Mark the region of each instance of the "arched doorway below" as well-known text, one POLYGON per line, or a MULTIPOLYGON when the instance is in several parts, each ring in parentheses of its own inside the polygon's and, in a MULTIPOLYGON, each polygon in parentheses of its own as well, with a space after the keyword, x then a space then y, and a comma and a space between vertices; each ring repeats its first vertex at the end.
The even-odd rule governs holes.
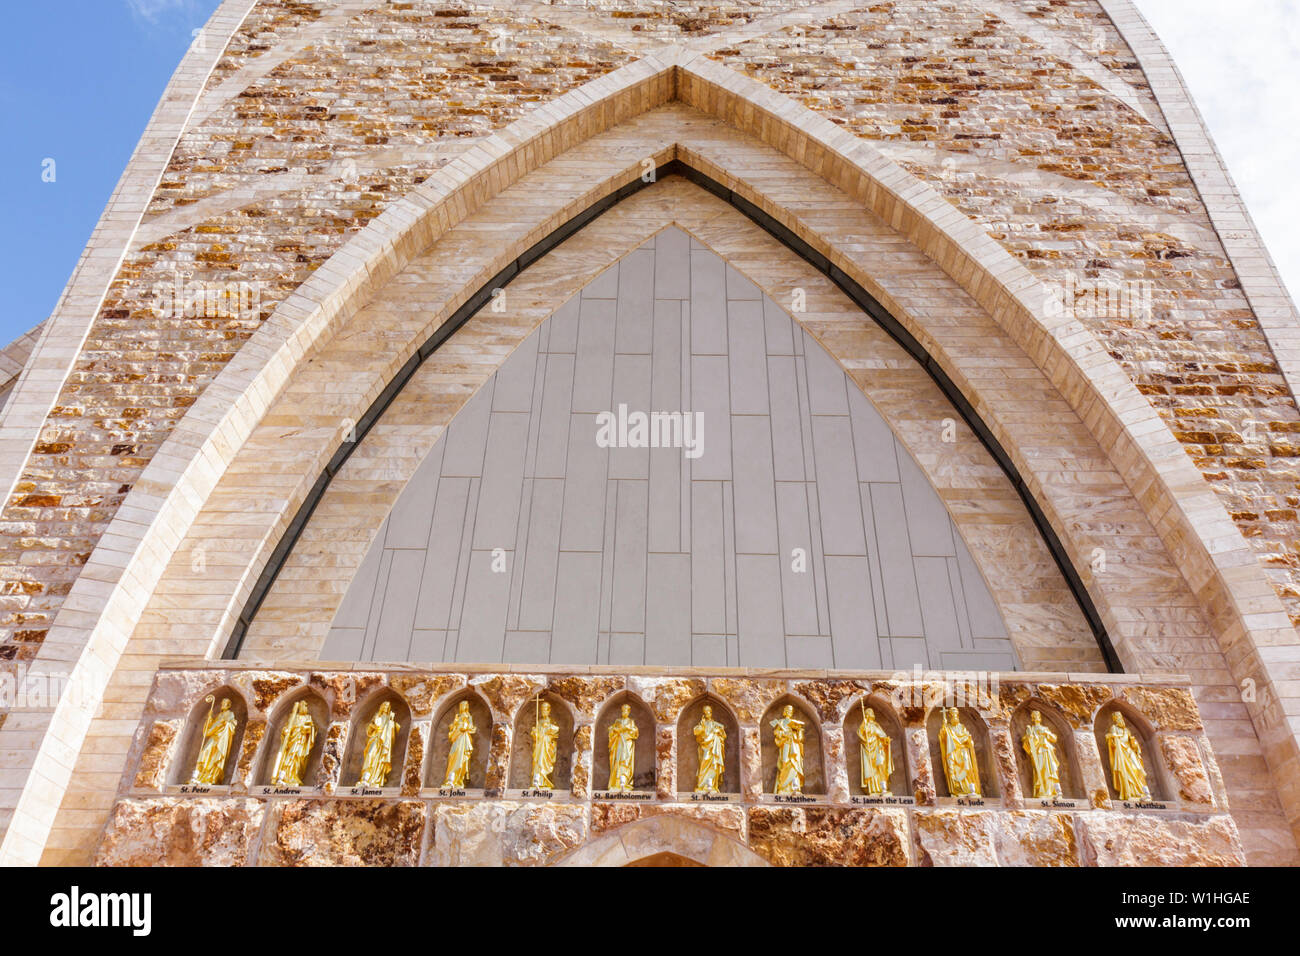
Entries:
POLYGON ((703 867, 707 865, 667 851, 638 859, 625 864, 626 867, 703 867))

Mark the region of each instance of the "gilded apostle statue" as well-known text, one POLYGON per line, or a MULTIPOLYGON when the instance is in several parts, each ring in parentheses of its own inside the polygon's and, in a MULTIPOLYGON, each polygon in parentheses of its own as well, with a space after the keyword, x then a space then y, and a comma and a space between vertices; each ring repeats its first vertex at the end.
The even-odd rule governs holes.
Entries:
POLYGON ((1112 726, 1106 737, 1114 786, 1120 800, 1152 800, 1142 757, 1141 746, 1135 735, 1126 725, 1122 715, 1117 711, 1112 713, 1112 726))
POLYGON ((394 741, 401 728, 393 713, 390 702, 384 701, 367 727, 362 769, 358 786, 380 788, 386 784, 391 769, 394 741))
POLYGON ((877 721, 872 708, 866 708, 857 735, 860 742, 861 784, 864 795, 879 796, 889 791, 889 780, 893 770, 891 742, 887 734, 877 721))
POLYGON ((530 733, 532 739, 531 784, 532 788, 548 790, 552 789, 551 774, 555 771, 557 756, 557 746, 560 728, 551 717, 551 705, 547 702, 541 702, 539 714, 535 716, 535 721, 530 733))
POLYGON ((470 767, 470 758, 473 751, 473 736, 476 731, 472 716, 469 712, 469 701, 461 701, 449 728, 448 735, 450 745, 443 787, 459 789, 465 787, 470 767))
POLYGON ((624 703, 621 708, 621 716, 610 725, 608 733, 609 757, 609 792, 630 792, 633 788, 633 782, 635 759, 635 742, 640 734, 634 720, 630 715, 630 705, 624 703))
POLYGON ((701 719, 694 728, 693 732, 698 744, 698 765, 695 788, 695 793, 704 793, 715 794, 719 793, 724 774, 725 742, 726 734, 724 726, 712 718, 712 710, 710 705, 705 705, 701 719))
POLYGON ((202 741, 195 767, 190 780, 190 784, 220 785, 224 777, 224 770, 237 728, 237 720, 231 709, 231 701, 227 698, 223 699, 218 713, 214 716, 211 708, 215 700, 215 695, 208 695, 206 699, 210 706, 202 731, 202 741))
POLYGON ((302 784, 301 778, 316 739, 316 727, 305 700, 300 700, 294 704, 290 715, 281 732, 281 742, 273 768, 272 785, 284 787, 296 787, 302 784))
POLYGON ((774 792, 781 795, 801 795, 804 781, 804 723, 793 716, 794 710, 792 704, 783 707, 782 716, 771 721, 777 753, 777 769, 774 792))
POLYGON ((947 709, 945 723, 939 733, 941 753, 949 794, 954 797, 982 796, 977 759, 972 735, 960 722, 957 707, 947 709))
POLYGON ((1043 721, 1040 711, 1032 711, 1031 720, 1022 737, 1023 749, 1030 759, 1033 771, 1033 798, 1062 797, 1062 788, 1060 780, 1060 762, 1056 747, 1058 737, 1043 721))

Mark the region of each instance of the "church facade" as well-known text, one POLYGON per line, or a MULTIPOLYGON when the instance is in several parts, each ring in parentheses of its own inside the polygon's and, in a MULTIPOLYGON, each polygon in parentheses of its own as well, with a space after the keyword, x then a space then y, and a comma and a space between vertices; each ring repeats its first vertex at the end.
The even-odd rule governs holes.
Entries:
POLYGON ((656 3, 225 0, 180 65, 51 319, 2 354, 3 569, 0 859, 12 864, 765 865, 1291 865, 1300 857, 1300 408, 1300 329, 1295 310, 1169 57, 1128 0, 656 3))

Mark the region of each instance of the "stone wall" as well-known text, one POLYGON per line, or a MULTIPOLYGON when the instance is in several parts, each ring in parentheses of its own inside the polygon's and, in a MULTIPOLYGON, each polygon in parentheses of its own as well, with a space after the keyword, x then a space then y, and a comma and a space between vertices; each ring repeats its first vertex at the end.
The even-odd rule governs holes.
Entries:
POLYGON ((943 6, 890 2, 816 19, 717 51, 714 58, 782 92, 867 140, 932 186, 1030 268, 1123 366, 1213 486, 1283 597, 1294 624, 1300 624, 1300 415, 1269 340, 1256 317, 1136 60, 1102 9, 1088 0, 943 6), (1099 289, 1134 293, 1122 301, 1094 294, 1099 289))
POLYGON ((0 657, 33 657, 79 570, 147 462, 186 410, 279 303, 379 212, 466 147, 524 112, 667 43, 688 41, 866 139, 924 179, 1063 294, 1163 415, 1258 553, 1295 622, 1300 622, 1300 495, 1296 472, 1300 414, 1150 91, 1124 42, 1094 0, 995 2, 941 10, 913 0, 861 6, 831 15, 761 3, 669 10, 647 0, 596 4, 529 4, 516 16, 482 3, 338 4, 261 0, 219 58, 75 365, 0 518, 0 530, 17 550, 0 568, 4 589, 0 657), (253 284, 256 304, 236 315, 176 317, 160 301, 178 280, 199 285, 253 284), (1153 282, 1150 314, 1094 314, 1086 289, 1103 282, 1153 282))
POLYGON ((0 519, 0 540, 9 558, 0 562, 0 659, 32 659, 80 569, 147 463, 196 399, 282 301, 381 211, 479 138, 542 103, 630 61, 630 51, 535 18, 497 15, 487 7, 450 4, 349 4, 307 39, 316 40, 262 75, 254 63, 311 28, 331 4, 263 1, 231 40, 170 160, 126 255, 0 519), (239 307, 208 307, 198 294, 233 292, 239 307))
MULTIPOLYGON (((1281 296, 1264 327, 1234 283, 1251 261, 1228 262, 1203 205, 1217 195, 1196 196, 1171 133, 1188 120, 1163 117, 1125 44, 1092 0, 971 0, 940 23, 925 3, 782 5, 746 3, 668 8, 650 1, 485 4, 227 0, 215 19, 210 57, 189 56, 162 127, 154 123, 124 178, 126 199, 149 193, 144 219, 117 212, 82 260, 107 274, 96 294, 80 293, 61 306, 4 411, 0 464, 14 487, 0 514, 0 659, 84 664, 83 684, 103 680, 116 659, 85 638, 96 627, 117 654, 136 618, 104 609, 107 592, 148 600, 154 554, 139 562, 129 535, 145 527, 164 497, 203 498, 182 474, 193 459, 220 475, 233 432, 198 450, 219 412, 192 409, 205 398, 254 417, 238 389, 208 387, 222 373, 257 368, 268 351, 249 341, 271 325, 305 323, 293 295, 322 275, 356 288, 363 257, 343 248, 420 179, 483 161, 463 159, 472 145, 518 117, 552 116, 559 93, 586 96, 620 67, 672 48, 744 72, 783 95, 787 113, 803 105, 912 171, 949 200, 936 215, 995 241, 1059 290, 1082 290, 1076 279, 1153 281, 1155 312, 1139 322, 1080 312, 1080 329, 1031 333, 1103 343, 1152 404, 1068 391, 1067 398, 1122 471, 1172 551, 1200 601, 1128 616, 1123 624, 1152 643, 1155 669, 1192 673, 1208 720, 1244 748, 1220 747, 1228 776, 1247 780, 1247 812, 1296 816, 1300 801, 1293 727, 1296 641, 1275 596, 1296 613, 1294 430, 1299 416, 1260 328, 1296 325, 1293 306, 1281 296), (168 313, 166 289, 179 278, 222 287, 250 283, 257 292, 255 311, 203 318, 168 313), (1259 705, 1250 714, 1270 756, 1271 774, 1255 754, 1236 685, 1246 673, 1260 676, 1259 705), (1181 440, 1191 456, 1144 455, 1106 424, 1112 414, 1155 442, 1181 440), (1233 673, 1187 636, 1209 615, 1233 673), (427 78, 411 63, 432 53, 421 38, 437 34, 452 51, 427 78), (1139 467, 1154 462, 1165 479, 1175 457, 1189 473, 1163 484, 1139 467), (427 95, 456 105, 422 125, 427 95), (1204 596, 1218 576, 1229 580, 1223 600, 1204 596), (160 183, 148 164, 174 149, 160 183), (1203 505, 1204 478, 1218 489, 1221 501, 1203 505), (1261 580, 1248 546, 1272 576, 1272 590, 1261 580), (1205 540, 1187 545, 1186 516, 1205 540), (910 107, 894 117, 883 93, 910 107), (1144 418, 1155 407, 1167 426, 1144 418), (140 480, 149 466, 164 480, 140 480)), ((80 717, 46 721, 13 714, 3 729, 14 768, 5 777, 0 824, 24 861, 38 857, 49 827, 32 819, 60 801, 74 761, 111 778, 97 741, 83 748, 80 717), (27 774, 38 754, 52 765, 27 774), (22 827, 8 827, 20 800, 22 827)), ((1133 525, 1104 502, 1092 509, 1123 543, 1111 579, 1133 580, 1133 525)), ((134 725, 141 684, 126 677, 122 694, 104 702, 104 724, 134 725)), ((177 653, 176 630, 168 625, 128 654, 177 653)), ((70 800, 68 831, 95 832, 101 817, 70 800)), ((1050 454, 1077 467, 1077 446, 1065 442, 1050 454)), ((1268 837, 1273 847, 1293 859, 1294 842, 1268 837)), ((1039 428, 1041 409, 1025 417, 1029 433, 1039 428)), ((733 112, 740 121, 753 114, 749 100, 733 112)), ((273 423, 287 438, 304 429, 273 423)), ((155 539, 184 533, 179 521, 155 539)))
POLYGON ((198 663, 158 671, 122 786, 97 855, 99 865, 619 865, 668 853, 699 863, 734 865, 1244 865, 1245 857, 1191 692, 1175 679, 1044 674, 863 674, 636 671, 493 672, 489 671, 268 669, 198 663), (944 798, 931 760, 926 721, 945 701, 963 702, 980 721, 966 721, 990 757, 988 794, 983 800, 944 798), (570 788, 543 793, 508 786, 517 720, 539 693, 566 712, 561 746, 571 755, 570 788), (593 776, 593 743, 611 707, 626 699, 644 711, 642 734, 653 741, 654 779, 629 796, 610 795, 593 776), (693 715, 702 699, 738 729, 727 756, 738 764, 739 791, 706 799, 679 777, 678 747, 688 744, 683 713, 693 715), (771 794, 759 726, 787 701, 815 726, 807 755, 825 766, 825 785, 796 798, 771 794), (361 717, 381 695, 409 709, 411 723, 386 788, 366 792, 340 775, 355 745, 361 717), (1045 712, 1068 736, 1060 742, 1075 785, 1058 801, 1025 795, 1013 726, 1029 707, 1045 712), (1116 800, 1096 744, 1096 725, 1118 706, 1144 739, 1154 802, 1137 805, 1116 800), (264 773, 288 704, 306 696, 321 706, 313 772, 300 788, 272 788, 264 773), (247 712, 222 785, 207 788, 186 783, 208 694, 233 698, 247 712), (446 730, 446 715, 464 698, 484 705, 475 740, 487 753, 485 774, 463 791, 445 790, 431 741, 446 730), (852 717, 867 702, 900 735, 889 795, 868 797, 852 781, 858 758, 852 717))

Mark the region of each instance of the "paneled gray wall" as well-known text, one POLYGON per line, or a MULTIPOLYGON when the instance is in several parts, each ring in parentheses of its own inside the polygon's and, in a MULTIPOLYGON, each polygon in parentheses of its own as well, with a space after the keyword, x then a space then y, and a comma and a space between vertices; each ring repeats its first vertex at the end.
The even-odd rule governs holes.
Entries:
POLYGON ((323 656, 328 659, 594 664, 669 664, 865 668, 1015 669, 1017 661, 999 612, 940 499, 874 408, 831 357, 753 284, 686 233, 671 228, 609 269, 539 327, 470 401, 417 472, 376 538, 334 621, 323 656), (703 412, 703 455, 691 461, 680 449, 603 449, 597 445, 597 415, 623 404, 631 410, 703 412), (795 548, 807 553, 806 572, 793 569, 795 548))

